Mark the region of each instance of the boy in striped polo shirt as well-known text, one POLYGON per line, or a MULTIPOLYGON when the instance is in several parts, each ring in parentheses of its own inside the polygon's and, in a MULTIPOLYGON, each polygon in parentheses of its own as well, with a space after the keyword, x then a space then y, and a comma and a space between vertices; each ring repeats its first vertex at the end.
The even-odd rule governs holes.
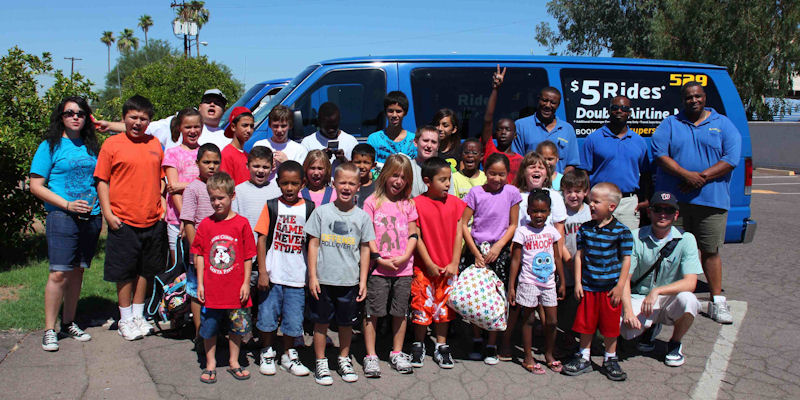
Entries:
POLYGON ((605 356, 601 370, 610 380, 619 381, 625 380, 627 376, 620 368, 616 354, 617 338, 620 334, 621 300, 624 284, 628 278, 633 242, 631 231, 614 217, 613 213, 621 199, 621 193, 618 187, 612 183, 604 182, 595 185, 589 193, 591 220, 583 224, 577 232, 576 243, 577 250, 574 263, 575 285, 575 297, 580 300, 572 330, 580 334, 580 353, 563 367, 566 375, 579 375, 592 370, 590 355, 591 344, 595 331, 599 329, 604 338, 605 356))

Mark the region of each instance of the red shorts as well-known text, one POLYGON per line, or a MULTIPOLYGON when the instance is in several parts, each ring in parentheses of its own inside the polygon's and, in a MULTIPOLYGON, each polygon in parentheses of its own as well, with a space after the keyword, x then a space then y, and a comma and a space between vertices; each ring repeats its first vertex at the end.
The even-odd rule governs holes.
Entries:
POLYGON ((615 338, 620 335, 621 303, 615 307, 611 305, 611 298, 608 296, 609 292, 594 292, 584 291, 584 296, 578 306, 572 329, 577 333, 593 335, 598 329, 603 336, 609 338, 615 338))
POLYGON ((415 267, 411 287, 411 319, 412 323, 426 326, 432 323, 441 323, 448 322, 454 319, 456 313, 447 305, 452 287, 457 277, 447 277, 443 275, 436 277, 429 277, 418 268, 415 267))

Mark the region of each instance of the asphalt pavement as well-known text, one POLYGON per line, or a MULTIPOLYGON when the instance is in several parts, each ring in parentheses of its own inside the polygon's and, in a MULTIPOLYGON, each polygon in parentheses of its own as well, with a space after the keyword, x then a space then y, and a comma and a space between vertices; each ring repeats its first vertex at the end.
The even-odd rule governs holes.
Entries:
MULTIPOLYGON (((796 341, 800 328, 800 312, 797 306, 800 277, 796 267, 800 252, 794 240, 800 236, 800 177, 755 173, 752 198, 753 218, 759 222, 754 243, 726 245, 723 249, 724 287, 735 318, 734 325, 722 326, 703 316, 698 317, 684 341, 686 364, 678 369, 664 366, 663 359, 671 329, 667 327, 661 332, 655 353, 640 354, 632 343, 623 342, 620 351, 622 368, 629 374, 626 382, 611 382, 597 371, 576 377, 568 377, 550 372, 538 377, 525 371, 517 361, 488 366, 482 362, 465 360, 469 344, 468 333, 464 332, 454 341, 456 364, 453 370, 440 370, 428 356, 423 367, 411 375, 398 375, 388 365, 388 340, 384 335, 379 341, 382 375, 380 379, 364 379, 360 359, 363 355, 363 343, 357 340, 353 347, 357 359, 358 383, 345 383, 334 373, 334 384, 328 388, 317 385, 311 377, 294 377, 280 370, 276 376, 261 376, 250 353, 246 368, 253 374, 249 381, 236 381, 224 371, 226 362, 220 360, 217 383, 209 386, 200 382, 201 360, 193 350, 191 340, 157 335, 133 342, 125 342, 108 323, 87 329, 94 339, 86 344, 62 339, 59 353, 47 353, 41 350, 41 332, 22 333, 16 332, 0 333, 0 397, 12 399, 47 398, 81 399, 288 398, 296 399, 383 398, 426 399, 502 398, 581 399, 593 398, 640 399, 666 398, 725 399, 800 398, 800 342, 796 341)), ((300 352, 303 364, 313 368, 313 355, 309 347, 300 352)), ((600 352, 593 357, 594 363, 602 363, 602 356, 600 352)), ((331 347, 328 360, 335 361, 335 350, 331 347)), ((697 293, 701 301, 707 300, 707 293, 697 293)), ((541 338, 536 338, 535 347, 541 346, 541 338)), ((536 359, 543 362, 543 356, 537 352, 536 359)))

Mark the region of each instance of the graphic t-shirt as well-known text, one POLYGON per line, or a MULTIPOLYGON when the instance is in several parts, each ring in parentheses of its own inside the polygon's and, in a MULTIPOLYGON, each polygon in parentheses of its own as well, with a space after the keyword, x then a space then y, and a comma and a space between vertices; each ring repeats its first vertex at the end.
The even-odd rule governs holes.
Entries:
MULTIPOLYGON (((378 208, 375 196, 370 196, 365 200, 364 211, 372 218, 375 234, 377 247, 382 258, 391 258, 404 255, 408 245, 409 223, 417 220, 418 216, 416 208, 412 202, 408 200, 392 202, 385 198, 378 208)), ((383 276, 411 276, 413 272, 413 254, 406 264, 395 270, 387 270, 380 267, 376 268, 373 274, 383 276)))
POLYGON ((477 186, 471 189, 464 199, 466 205, 474 211, 472 230, 472 236, 478 246, 483 242, 493 243, 500 239, 508 228, 509 224, 510 210, 514 205, 519 204, 522 200, 519 189, 511 185, 505 184, 502 189, 495 193, 487 192, 483 186, 477 186))
POLYGON ((205 295, 205 302, 203 306, 214 309, 233 309, 252 306, 252 302, 250 297, 243 304, 239 299, 239 291, 245 281, 249 282, 249 276, 245 279, 244 270, 244 261, 250 259, 256 255, 256 246, 247 220, 238 215, 230 219, 219 221, 209 218, 202 220, 198 226, 196 235, 190 250, 191 254, 203 256, 204 260, 203 274, 205 295))
MULTIPOLYGON (((565 221, 565 245, 570 256, 574 257, 577 251, 576 240, 577 232, 582 224, 591 220, 591 213, 588 205, 583 204, 577 212, 567 209, 567 217, 565 221)), ((565 282, 567 286, 574 286, 574 273, 572 267, 573 263, 569 263, 569 269, 565 269, 565 282)), ((564 268, 567 268, 566 263, 564 268)))
POLYGON ((334 203, 328 203, 316 208, 307 222, 305 229, 308 235, 319 238, 320 242, 317 264, 317 277, 320 284, 336 286, 354 286, 359 284, 360 258, 360 244, 368 242, 375 239, 374 229, 371 219, 364 210, 354 207, 345 212, 338 209, 334 203))
MULTIPOLYGON (((278 199, 278 211, 273 234, 273 241, 266 254, 265 265, 270 281, 274 283, 294 287, 304 287, 306 282, 306 236, 304 230, 306 222, 306 206, 304 200, 300 200, 294 205, 288 205, 278 199)), ((269 235, 270 217, 268 208, 265 204, 255 227, 255 232, 264 235, 269 235)))
MULTIPOLYGON (((254 230, 261 214, 265 206, 267 200, 276 198, 281 196, 281 192, 275 180, 273 180, 262 186, 257 186, 251 182, 247 181, 237 185, 235 189, 235 196, 232 201, 231 207, 234 212, 244 217, 249 221, 252 230, 254 230)), ((253 232, 255 239, 257 233, 253 232)))
POLYGON ((516 231, 513 237, 512 242, 522 245, 522 254, 519 281, 528 284, 534 284, 539 287, 546 288, 555 288, 555 273, 556 267, 553 250, 553 246, 555 242, 561 239, 560 233, 552 226, 547 224, 541 229, 534 228, 529 225, 520 226, 516 231))
MULTIPOLYGON (((448 194, 444 201, 435 200, 423 195, 414 199, 418 215, 417 223, 420 231, 420 238, 424 243, 433 263, 442 269, 452 261, 457 230, 460 227, 458 223, 466 206, 464 202, 456 197, 448 194)), ((415 253, 415 268, 423 268, 422 259, 415 253)))
MULTIPOLYGON (((162 164, 162 168, 166 171, 166 167, 171 167, 176 169, 179 183, 186 183, 190 182, 199 176, 199 171, 196 160, 198 148, 192 149, 186 149, 180 146, 177 146, 166 149, 162 164)), ((179 224, 179 216, 171 195, 168 195, 167 207, 166 222, 173 224, 179 224)))
MULTIPOLYGON (((90 155, 81 138, 73 140, 62 137, 59 145, 52 154, 47 140, 40 144, 35 153, 31 165, 30 173, 39 175, 44 178, 49 189, 69 202, 82 199, 88 202, 94 199, 92 215, 97 215, 101 212, 94 183, 93 173, 97 162, 97 156, 90 155)), ((45 202, 45 210, 52 211, 61 208, 45 202)))
POLYGON ((236 185, 249 180, 250 176, 249 170, 247 166, 247 154, 233 146, 231 143, 221 150, 221 159, 220 170, 221 170, 227 173, 233 178, 236 185))
POLYGON ((184 189, 183 202, 183 207, 179 219, 193 223, 197 226, 202 220, 210 216, 214 213, 207 190, 206 184, 198 178, 194 180, 184 189))
POLYGON ((94 173, 95 178, 109 183, 109 197, 112 213, 118 217, 123 223, 136 227, 145 228, 153 225, 160 219, 163 211, 161 200, 161 181, 164 176, 161 166, 163 158, 163 151, 160 143, 155 137, 148 135, 136 138, 130 136, 126 133, 120 133, 106 139, 99 153, 96 167, 94 173))
POLYGON ((465 197, 473 187, 485 184, 487 180, 485 173, 479 170, 477 177, 471 178, 466 176, 460 171, 452 174, 451 183, 449 193, 458 197, 458 198, 463 200, 465 197))
POLYGON ((505 153, 498 150, 493 140, 489 140, 485 146, 483 163, 485 164, 489 156, 494 153, 501 153, 505 155, 509 158, 510 164, 510 169, 508 175, 508 183, 511 185, 519 169, 519 167, 523 159, 522 155, 516 153, 510 154, 505 153))
POLYGON ((417 153, 414 141, 415 133, 407 131, 403 140, 396 142, 388 137, 382 129, 369 135, 367 140, 367 144, 371 145, 376 151, 375 161, 381 168, 388 157, 393 154, 401 153, 406 155, 412 160, 416 158, 417 153))

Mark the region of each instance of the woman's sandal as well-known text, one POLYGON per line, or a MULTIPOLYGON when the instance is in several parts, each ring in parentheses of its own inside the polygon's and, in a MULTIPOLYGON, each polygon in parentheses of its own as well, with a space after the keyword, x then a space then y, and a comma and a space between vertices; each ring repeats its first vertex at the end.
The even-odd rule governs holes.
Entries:
POLYGON ((237 367, 239 368, 231 368, 227 369, 227 372, 231 374, 235 379, 240 380, 246 380, 250 378, 250 374, 244 375, 245 370, 241 367, 237 367))
POLYGON ((545 374, 545 372, 544 368, 541 363, 535 362, 532 364, 526 364, 523 362, 522 366, 528 371, 536 375, 541 375, 545 374))
POLYGON ((548 368, 552 371, 556 373, 560 373, 562 371, 563 367, 562 363, 561 362, 556 360, 556 361, 551 362, 546 364, 548 368))
POLYGON ((216 382, 216 370, 203 370, 201 374, 200 381, 207 384, 212 384, 216 382), (203 375, 206 375, 210 378, 204 378, 203 375))

